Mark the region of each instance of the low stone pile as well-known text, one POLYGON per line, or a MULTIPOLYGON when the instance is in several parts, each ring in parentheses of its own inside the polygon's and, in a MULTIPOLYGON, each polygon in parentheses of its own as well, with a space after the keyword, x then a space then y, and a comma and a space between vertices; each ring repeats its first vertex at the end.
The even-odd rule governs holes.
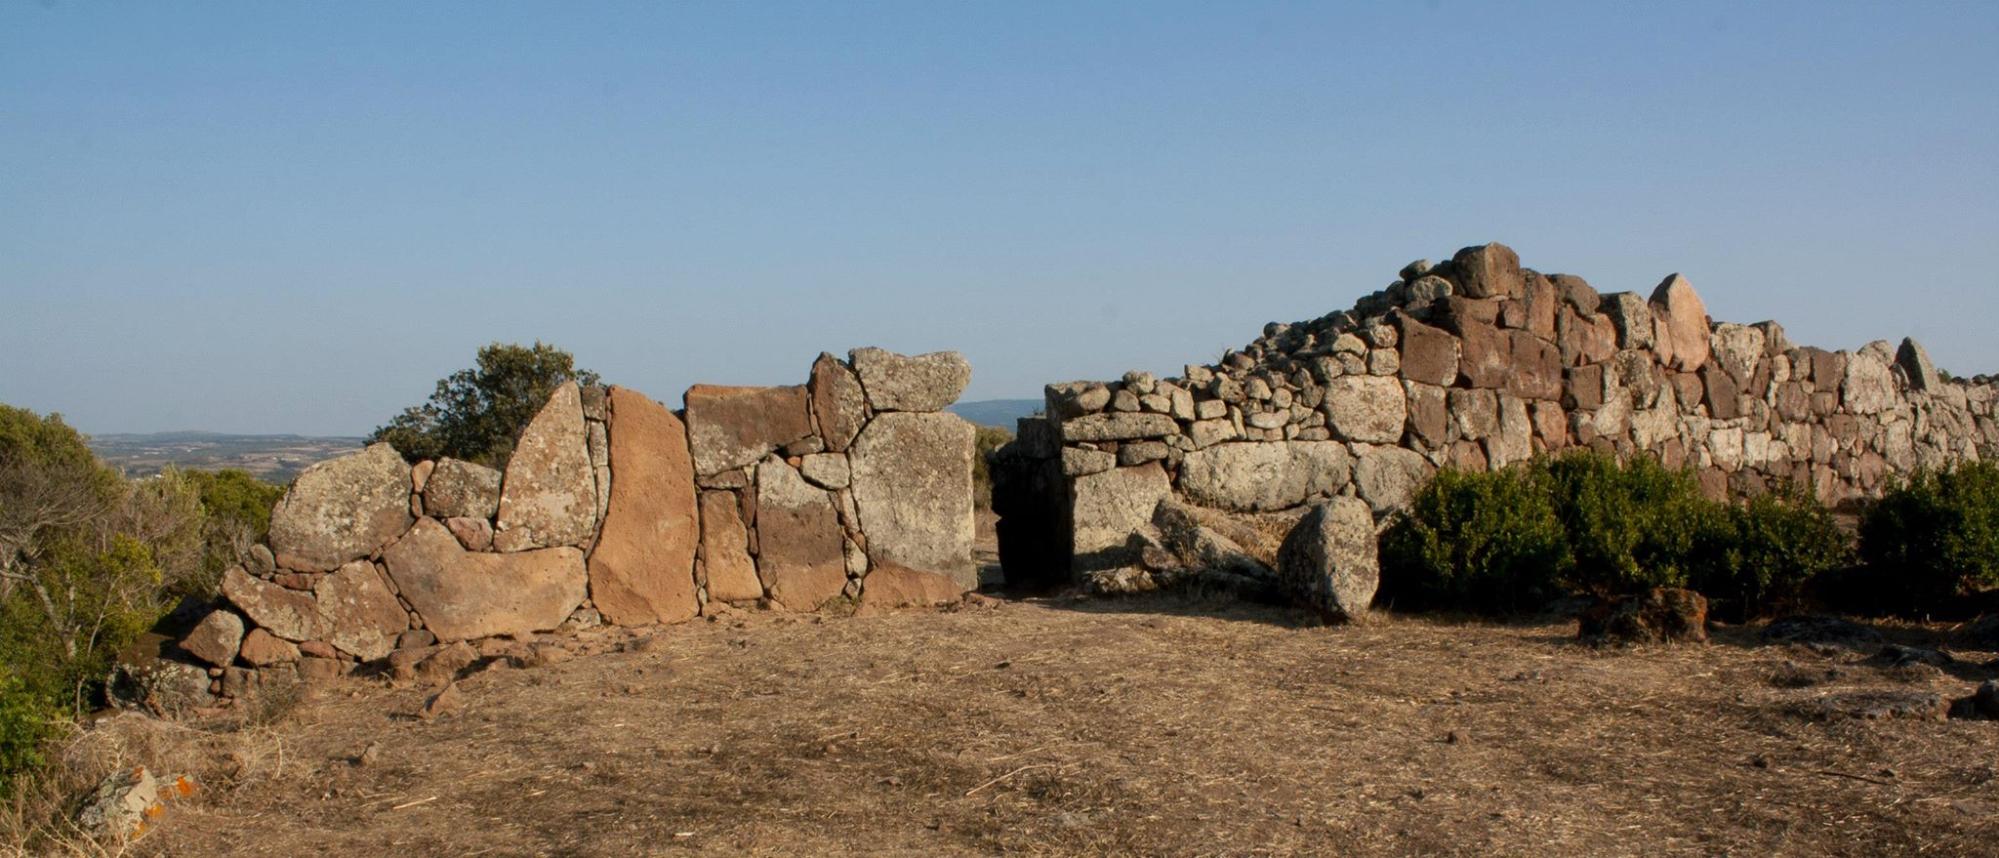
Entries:
POLYGON ((1376 517, 1398 509, 1438 467, 1482 470, 1581 445, 1621 456, 1647 452, 1671 467, 1692 465, 1710 494, 1758 492, 1784 480, 1809 489, 1830 504, 1877 493, 1893 475, 1990 455, 1999 445, 1993 385, 1947 379, 1913 340, 1834 352, 1792 344, 1777 323, 1714 323, 1688 280, 1673 274, 1648 294, 1600 294, 1580 277, 1527 270, 1504 244, 1464 248, 1443 264, 1411 263, 1389 287, 1314 321, 1266 325, 1262 336, 1211 365, 1188 365, 1177 379, 1130 371, 1120 380, 1066 382, 1046 387, 1046 414, 1021 421, 1018 439, 995 457, 995 508, 999 513, 1002 556, 1010 582, 1040 585, 1110 573, 1127 580, 1143 572, 1142 548, 1156 537, 1151 514, 1162 500, 1171 499, 1228 514, 1280 534, 1314 505, 1336 497, 1355 497, 1376 517))
POLYGON ((530 635, 568 625, 672 623, 733 606, 811 612, 843 599, 870 610, 950 602, 978 584, 972 554, 971 424, 943 411, 969 382, 970 368, 955 352, 910 357, 870 348, 852 351, 847 361, 822 353, 807 385, 768 388, 695 386, 678 413, 630 388, 562 385, 522 433, 504 471, 451 459, 410 464, 384 443, 314 466, 301 475, 274 509, 269 539, 222 576, 222 602, 181 641, 181 649, 208 667, 203 688, 175 691, 191 706, 241 696, 267 680, 324 680, 370 664, 410 667, 442 654, 470 652, 461 642, 530 635))

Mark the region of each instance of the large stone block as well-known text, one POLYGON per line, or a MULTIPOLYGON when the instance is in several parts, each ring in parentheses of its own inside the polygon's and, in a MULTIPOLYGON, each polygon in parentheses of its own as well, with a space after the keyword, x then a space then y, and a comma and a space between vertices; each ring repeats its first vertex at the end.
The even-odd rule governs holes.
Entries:
POLYGON ((1096 442, 1162 438, 1179 433, 1179 425, 1169 414, 1113 412, 1089 415, 1064 421, 1060 426, 1064 442, 1096 442))
POLYGON ((1409 432, 1416 442, 1433 449, 1438 448, 1447 442, 1450 417, 1446 388, 1410 381, 1403 384, 1408 397, 1409 432))
POLYGON ((867 420, 866 398, 859 379, 849 367, 829 353, 822 353, 812 367, 809 389, 810 406, 828 451, 844 452, 867 420))
POLYGON ((1847 356, 1843 381, 1841 389, 1844 408, 1851 413, 1862 415, 1871 415, 1890 410, 1898 396, 1889 362, 1883 355, 1889 353, 1886 342, 1879 342, 1847 356))
POLYGON ((1407 418, 1407 399, 1401 383, 1392 378, 1383 376, 1342 376, 1326 382, 1323 409, 1334 435, 1339 439, 1375 443, 1396 443, 1402 436, 1407 418))
POLYGON ((1731 323, 1714 325, 1709 337, 1712 359, 1733 378, 1738 387, 1747 387, 1764 358, 1765 336, 1761 330, 1750 326, 1731 323))
POLYGON ((387 443, 376 443, 363 450, 311 466, 301 474, 273 509, 269 533, 278 564, 299 571, 330 571, 347 562, 372 555, 407 530, 414 518, 409 506, 412 487, 411 468, 387 443))
POLYGON ((1527 330, 1508 331, 1510 368, 1505 377, 1505 389, 1516 396, 1540 400, 1557 400, 1561 397, 1563 376, 1561 355, 1555 345, 1527 330))
POLYGON ((1401 351, 1399 373, 1402 378, 1431 385, 1448 386, 1454 383, 1457 377, 1461 346, 1456 338, 1444 330, 1424 324, 1399 313, 1396 318, 1399 330, 1399 344, 1401 351))
POLYGON ((438 519, 467 518, 490 520, 497 514, 503 474, 496 469, 452 458, 445 458, 437 462, 423 488, 425 514, 438 519))
POLYGON ((685 413, 691 453, 697 475, 706 477, 755 464, 772 451, 813 434, 807 407, 808 392, 805 386, 775 387, 732 387, 696 384, 685 393, 685 413))
POLYGON ((1178 489, 1196 504, 1238 511, 1268 511, 1295 507, 1313 498, 1333 495, 1347 484, 1351 475, 1351 457, 1344 445, 1334 441, 1234 442, 1187 453, 1182 462, 1178 489))
POLYGON ((1673 356, 1667 367, 1681 371, 1694 371, 1706 362, 1710 353, 1709 322, 1704 304, 1687 279, 1676 273, 1666 278, 1653 292, 1650 302, 1653 310, 1664 322, 1664 335, 1670 342, 1669 352, 1673 356))
POLYGON ((603 618, 614 624, 668 623, 690 619, 699 612, 692 569, 700 533, 693 468, 683 423, 666 407, 629 388, 612 387, 609 394, 609 452, 613 476, 609 510, 588 563, 591 599, 603 618))
POLYGON ((1421 454, 1400 447, 1356 444, 1355 448, 1354 480, 1359 495, 1377 514, 1405 507, 1436 469, 1421 454))
POLYGON ((584 545, 591 539, 597 519, 596 481, 587 446, 586 431, 577 384, 570 381, 560 386, 522 433, 506 466, 497 514, 494 547, 501 551, 519 551, 537 548, 584 545))
POLYGON ((1655 321, 1648 302, 1634 293, 1624 292, 1603 296, 1602 310, 1610 319, 1616 331, 1618 348, 1622 350, 1649 349, 1655 345, 1657 332, 1655 321))
POLYGON ((1451 263, 1451 270, 1457 283, 1459 292, 1473 299, 1497 297, 1504 298, 1519 298, 1524 290, 1524 281, 1517 254, 1504 244, 1490 243, 1485 245, 1463 248, 1455 254, 1451 263))
POLYGON ((1896 364, 1903 369, 1912 389, 1922 391, 1936 391, 1941 389, 1942 385, 1941 377, 1925 348, 1911 338, 1905 338, 1897 350, 1896 364))
POLYGON ((1459 369, 1464 385, 1477 388, 1499 388, 1505 385, 1511 359, 1511 348, 1507 332, 1493 326, 1480 323, 1467 323, 1462 326, 1461 336, 1459 369))
POLYGON ((846 584, 844 538, 832 493, 811 486, 796 470, 780 460, 767 459, 757 467, 756 520, 759 575, 771 599, 788 610, 809 612, 840 595, 846 584))
POLYGON ((466 552, 451 533, 432 519, 420 519, 407 535, 383 552, 383 559, 399 593, 424 620, 425 627, 443 642, 552 630, 561 624, 584 600, 588 586, 583 552, 570 546, 503 554, 466 552))
POLYGON ((888 564, 876 566, 862 581, 862 589, 856 613, 864 616, 901 608, 933 607, 958 602, 967 588, 960 581, 945 575, 888 564))
POLYGON ((874 561, 947 575, 966 589, 975 589, 978 583, 972 552, 974 537, 972 470, 976 431, 971 424, 952 414, 884 413, 876 416, 856 440, 851 451, 851 484, 860 519, 866 530, 869 555, 874 561))
POLYGON ((1110 568, 1135 559, 1125 556, 1130 537, 1145 530, 1159 501, 1170 496, 1172 488, 1165 472, 1157 462, 1131 468, 1120 468, 1074 479, 1070 486, 1071 538, 1074 572, 1110 568))
POLYGON ((1313 507, 1288 534, 1279 550, 1278 576, 1285 586, 1299 601, 1329 618, 1351 618, 1364 614, 1370 606, 1379 583, 1379 561, 1373 515, 1366 503, 1355 498, 1339 497, 1313 507))
POLYGON ((253 624, 290 641, 323 640, 331 630, 331 623, 311 595, 251 577, 240 567, 232 567, 223 574, 221 585, 223 596, 245 614, 253 624))
POLYGON ((314 588, 315 601, 326 618, 328 629, 322 639, 340 650, 365 661, 385 658, 395 647, 397 637, 409 627, 408 616, 373 562, 356 560, 318 581, 314 588))
POLYGON ((862 348, 851 351, 849 357, 870 405, 877 411, 903 411, 926 412, 940 411, 955 401, 970 380, 971 370, 969 364, 958 352, 951 351, 905 356, 877 348, 862 348))
POLYGON ((1610 318, 1601 314, 1584 315, 1565 305, 1560 315, 1557 327, 1557 343, 1564 363, 1572 367, 1605 361, 1617 351, 1617 336, 1616 329, 1610 318))
POLYGON ((245 626, 241 616, 224 608, 212 611, 189 632, 180 643, 181 649, 216 667, 227 667, 234 663, 245 635, 245 626))
POLYGON ((741 503, 732 491, 704 491, 700 495, 702 537, 701 550, 707 582, 708 598, 712 601, 737 602, 757 600, 765 595, 757 575, 754 562, 747 551, 748 531, 741 514, 741 503))

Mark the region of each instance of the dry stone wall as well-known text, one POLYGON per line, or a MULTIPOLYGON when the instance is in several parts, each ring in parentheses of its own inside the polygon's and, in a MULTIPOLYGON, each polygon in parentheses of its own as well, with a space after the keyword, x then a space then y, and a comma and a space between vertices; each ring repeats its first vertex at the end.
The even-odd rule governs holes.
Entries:
POLYGON ((1337 497, 1357 498, 1376 518, 1399 508, 1438 467, 1483 470, 1574 447, 1656 456, 1670 467, 1692 466, 1710 494, 1754 493, 1788 481, 1835 505, 1877 493, 1893 475, 1992 455, 1999 442, 1993 383, 1945 378, 1917 342, 1876 342, 1852 352, 1798 346, 1773 321, 1747 325, 1713 321, 1688 279, 1673 274, 1648 294, 1600 294, 1580 277, 1527 270, 1504 244, 1462 249, 1446 263, 1413 262, 1388 288, 1314 321, 1267 325, 1261 337, 1212 365, 1188 365, 1178 379, 1133 372, 1113 381, 1049 384, 1044 415, 1021 421, 1018 439, 995 457, 995 509, 1000 513, 1001 557, 1010 582, 1049 585, 1073 576, 1104 590, 1145 589, 1189 562, 1161 549, 1157 515, 1163 504, 1188 504, 1259 526, 1266 538, 1244 547, 1275 569, 1268 544, 1313 506, 1337 497))
POLYGON ((270 537, 222 577, 222 599, 181 642, 182 652, 208 668, 200 700, 238 697, 263 681, 330 678, 373 664, 411 674, 428 660, 464 660, 465 642, 530 635, 568 625, 672 623, 735 606, 811 612, 843 599, 870 610, 950 602, 978 584, 973 558, 972 425, 944 411, 969 382, 970 368, 956 352, 909 356, 864 347, 842 359, 822 353, 804 385, 789 387, 692 387, 678 413, 630 388, 562 385, 523 431, 504 471, 454 459, 410 464, 384 443, 314 466, 300 476, 274 509, 270 537))

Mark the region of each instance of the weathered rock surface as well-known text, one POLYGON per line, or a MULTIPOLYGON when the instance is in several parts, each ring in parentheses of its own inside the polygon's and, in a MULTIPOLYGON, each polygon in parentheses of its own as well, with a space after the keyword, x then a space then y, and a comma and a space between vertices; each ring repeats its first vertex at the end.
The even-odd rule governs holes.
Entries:
POLYGON ((1086 416, 1064 421, 1061 425, 1063 439, 1068 442, 1097 442, 1169 437, 1179 432, 1179 425, 1170 415, 1153 413, 1104 413, 1086 416))
POLYGON ((696 384, 685 393, 686 421, 691 455, 697 475, 708 476, 755 464, 772 451, 813 434, 808 412, 807 387, 731 387, 696 384))
POLYGON ((588 562, 591 599, 605 621, 624 625, 675 622, 693 618, 699 610, 692 570, 700 534, 693 466, 683 423, 662 405, 629 388, 613 387, 609 393, 609 451, 613 474, 610 509, 588 562))
POLYGON ((411 467, 386 443, 377 443, 357 452, 311 466, 301 474, 273 509, 269 535, 279 566, 307 572, 330 571, 351 560, 368 557, 407 530, 414 518, 411 509, 411 467))
POLYGON ((1464 248, 1455 255, 1451 265, 1461 293, 1470 298, 1518 297, 1524 292, 1524 282, 1518 256, 1512 249, 1502 244, 1491 243, 1484 245, 1464 248))
POLYGON ((1374 445, 1356 445, 1357 456, 1353 468, 1353 478, 1359 495, 1378 514, 1405 506, 1436 469, 1420 454, 1406 448, 1374 445))
POLYGON ((1379 583, 1379 564, 1374 519, 1367 504, 1354 498, 1340 497, 1314 506, 1287 535, 1279 551, 1278 575, 1288 591, 1302 603, 1330 619, 1349 619, 1367 613, 1379 583))
POLYGON ((1333 379, 1326 384, 1324 410, 1335 437, 1344 440, 1374 443, 1395 443, 1401 439, 1407 418, 1407 399, 1401 384, 1393 378, 1371 375, 1367 376, 1345 376, 1333 379))
POLYGON ((810 612, 841 595, 847 581, 842 532, 832 494, 808 484, 796 470, 779 460, 767 460, 757 467, 757 507, 758 573, 772 600, 789 610, 810 612))
POLYGON ((419 521, 405 537, 384 551, 382 556, 399 594, 423 617, 425 626, 441 640, 450 641, 549 630, 558 627, 584 599, 588 582, 582 552, 569 546, 505 554, 466 552, 443 526, 428 518, 419 521))
POLYGON ((218 609, 211 612, 196 625, 180 643, 182 649, 210 664, 220 667, 226 667, 233 663, 238 653, 245 634, 245 625, 241 616, 226 609, 218 609))
POLYGON ((1173 554, 1175 565, 1196 571, 1216 571, 1251 577, 1268 578, 1273 574, 1271 569, 1236 541, 1203 524, 1203 514, 1189 506, 1168 499, 1158 502, 1151 520, 1159 534, 1162 546, 1173 554))
POLYGON ((939 411, 954 402, 971 378, 970 364, 958 353, 951 351, 905 356, 877 348, 860 348, 850 352, 849 359, 860 381, 870 405, 877 411, 899 411, 930 412, 939 411))
POLYGON ((867 420, 867 404, 864 391, 858 378, 848 366, 829 353, 822 353, 812 367, 809 389, 810 405, 827 450, 835 453, 845 451, 867 420))
POLYGON ((873 418, 850 450, 853 496, 868 539, 868 554, 874 561, 945 574, 967 590, 978 586, 972 551, 974 537, 971 475, 975 441, 975 427, 953 414, 882 413, 873 418))
POLYGON ((1072 519, 1073 568, 1077 570, 1104 569, 1120 565, 1126 558, 1128 537, 1147 525, 1159 501, 1171 495, 1171 486, 1163 468, 1157 462, 1131 468, 1120 468, 1075 479, 1070 486, 1070 507, 1072 519))
POLYGON ((1670 343, 1671 359, 1667 366, 1678 371, 1693 371, 1706 363, 1710 352, 1710 327, 1705 306, 1687 279, 1676 273, 1665 279, 1653 292, 1650 302, 1658 316, 1666 322, 1664 330, 1670 343))
POLYGON ((253 628, 244 636, 239 655, 244 662, 257 667, 265 667, 296 662, 301 657, 297 645, 276 636, 261 628, 253 628))
POLYGON ((374 564, 368 561, 354 561, 318 581, 314 588, 315 601, 328 623, 322 639, 345 652, 367 662, 382 658, 395 648, 396 639, 409 625, 408 616, 374 564))
POLYGON ((928 607, 957 603, 966 589, 949 576, 912 569, 892 564, 882 564, 877 566, 864 578, 857 614, 872 614, 901 608, 928 607))
POLYGON ((331 630, 331 624, 312 596, 251 577, 240 567, 233 567, 225 571, 221 584, 222 594, 254 624, 290 641, 320 640, 331 630))
POLYGON ((748 531, 741 517, 741 506, 734 492, 704 491, 700 496, 702 539, 701 546, 709 600, 729 602, 753 601, 764 596, 763 586, 757 575, 755 564, 747 550, 748 531))
POLYGON ((1178 489, 1196 504, 1239 511, 1263 511, 1294 507, 1314 497, 1330 496, 1349 483, 1352 459, 1344 445, 1330 441, 1292 441, 1280 443, 1225 443, 1187 454, 1182 463, 1178 489))
POLYGON ((502 475, 497 469, 448 457, 437 462, 423 490, 425 514, 438 519, 463 518, 491 520, 498 512, 502 475))
POLYGON ((497 550, 507 552, 562 546, 582 546, 590 540, 597 518, 595 477, 586 442, 586 431, 577 384, 570 381, 558 387, 518 440, 504 473, 493 544, 497 550))

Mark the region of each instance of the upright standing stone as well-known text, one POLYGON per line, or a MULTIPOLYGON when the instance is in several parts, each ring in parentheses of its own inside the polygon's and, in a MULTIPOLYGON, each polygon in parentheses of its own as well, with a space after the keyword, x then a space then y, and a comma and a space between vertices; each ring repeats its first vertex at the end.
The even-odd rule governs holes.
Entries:
POLYGON ((494 547, 504 552, 559 546, 581 546, 589 541, 596 518, 596 483, 586 443, 586 430, 577 383, 568 381, 559 387, 523 432, 506 467, 498 508, 494 547))
POLYGON ((889 413, 878 414, 856 440, 851 451, 851 486, 867 537, 869 555, 874 561, 947 575, 967 590, 977 588, 977 573, 972 554, 974 535, 972 469, 976 432, 972 425, 954 414, 889 413))
POLYGON ((765 595, 753 561, 747 550, 748 533, 741 514, 741 505, 734 493, 726 491, 703 491, 700 495, 700 505, 702 536, 701 549, 706 577, 707 595, 710 601, 737 602, 759 600, 765 595))
POLYGON ((1704 304, 1685 277, 1676 273, 1666 278, 1652 293, 1650 304, 1665 322, 1664 333, 1671 340, 1669 368, 1684 372, 1695 371, 1707 361, 1710 351, 1710 335, 1709 322, 1704 304))
POLYGON ((1903 369, 1911 388, 1920 391, 1935 391, 1941 388, 1941 376, 1924 348, 1911 338, 1904 338, 1897 352, 1896 363, 1903 369))
POLYGON ((1354 618, 1367 612, 1379 583, 1379 567, 1374 519, 1367 504, 1357 499, 1342 497, 1314 506, 1287 535, 1278 553, 1278 577, 1297 599, 1329 618, 1354 618))
POLYGON ((609 394, 609 449, 612 472, 611 503, 598 541, 589 558, 590 593, 595 607, 610 623, 627 625, 675 622, 690 619, 699 612, 692 569, 699 535, 693 467, 682 422, 662 405, 627 387, 612 387, 609 394))
POLYGON ((866 422, 866 398, 860 382, 853 371, 831 354, 822 352, 812 367, 809 389, 811 408, 827 450, 835 453, 845 451, 866 422))
POLYGON ((298 571, 328 572, 351 560, 368 557, 407 530, 414 518, 410 501, 412 486, 411 468, 387 443, 376 443, 363 450, 311 466, 301 474, 273 509, 269 537, 279 565, 298 571))
POLYGON ((757 467, 756 518, 759 574, 772 600, 792 611, 812 611, 841 594, 846 582, 844 539, 832 494, 808 484, 796 470, 778 459, 767 459, 757 467))
POLYGON ((869 404, 877 411, 939 411, 954 402, 970 380, 971 368, 958 352, 937 352, 914 356, 905 356, 877 348, 862 348, 850 351, 850 360, 865 392, 869 404))
POLYGON ((755 464, 772 451, 813 434, 808 412, 806 387, 731 387, 696 384, 685 393, 686 419, 690 448, 696 474, 705 477, 755 464))

